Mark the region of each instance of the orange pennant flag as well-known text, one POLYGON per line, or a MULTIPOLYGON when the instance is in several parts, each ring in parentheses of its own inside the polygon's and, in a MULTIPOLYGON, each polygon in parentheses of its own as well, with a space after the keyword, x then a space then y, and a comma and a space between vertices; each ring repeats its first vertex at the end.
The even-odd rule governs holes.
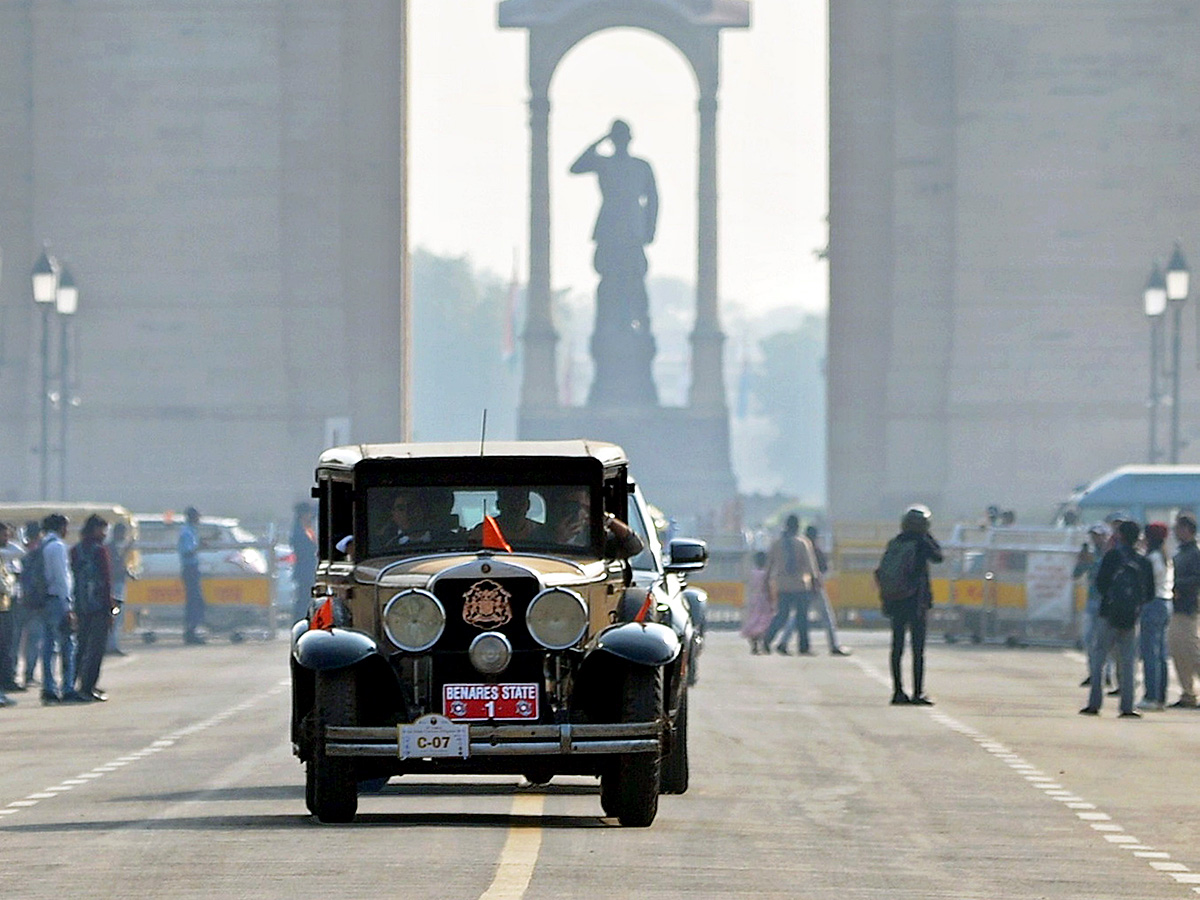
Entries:
POLYGON ((332 630, 334 624, 334 620, 332 604, 332 598, 329 598, 316 610, 311 619, 310 624, 310 628, 314 630, 321 629, 328 630, 332 630))
POLYGON ((512 553, 512 548, 505 539, 499 525, 493 517, 485 514, 483 522, 483 547, 490 549, 502 550, 512 553))

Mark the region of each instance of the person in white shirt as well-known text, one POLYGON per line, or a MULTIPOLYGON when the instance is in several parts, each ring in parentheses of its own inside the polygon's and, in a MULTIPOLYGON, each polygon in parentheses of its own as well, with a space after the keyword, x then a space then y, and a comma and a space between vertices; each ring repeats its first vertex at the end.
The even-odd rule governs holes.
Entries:
POLYGON ((67 549, 64 539, 68 528, 68 519, 60 514, 50 514, 43 521, 42 558, 45 572, 46 600, 41 609, 41 618, 45 634, 42 650, 43 679, 41 699, 43 704, 72 703, 80 700, 73 687, 76 674, 76 646, 74 632, 74 615, 71 601, 73 589, 67 549), (60 693, 55 671, 55 655, 61 660, 62 689, 60 693))

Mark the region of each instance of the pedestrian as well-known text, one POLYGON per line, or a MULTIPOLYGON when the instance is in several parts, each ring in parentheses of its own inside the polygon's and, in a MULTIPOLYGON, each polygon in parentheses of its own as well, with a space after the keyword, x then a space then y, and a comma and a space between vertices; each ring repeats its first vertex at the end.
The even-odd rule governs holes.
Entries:
POLYGON ((1168 644, 1181 688, 1180 698, 1170 706, 1182 708, 1195 708, 1197 704, 1195 681, 1200 662, 1200 637, 1197 633, 1197 597, 1200 592, 1200 548, 1196 547, 1197 521, 1191 513, 1179 513, 1173 527, 1178 548, 1173 558, 1174 571, 1172 612, 1167 634, 1168 644))
POLYGON ((817 568, 817 577, 814 588, 813 597, 824 617, 829 653, 836 656, 848 656, 852 652, 841 645, 837 638, 836 619, 825 584, 828 567, 828 558, 819 545, 819 532, 816 526, 810 525, 805 528, 805 535, 812 548, 817 568))
POLYGON ((1091 656, 1092 666, 1088 703, 1079 713, 1085 715, 1099 715, 1103 694, 1101 667, 1109 652, 1115 650, 1120 716, 1126 718, 1141 718, 1134 708, 1134 691, 1137 621, 1141 608, 1154 597, 1155 585, 1152 564, 1135 549, 1142 530, 1136 522, 1125 520, 1117 525, 1117 545, 1105 553, 1097 577, 1097 586, 1101 594, 1101 606, 1096 628, 1091 656))
POLYGON ((24 688, 16 681, 19 631, 17 627, 18 621, 17 572, 22 551, 11 539, 14 529, 9 523, 0 523, 0 693, 10 691, 20 692, 24 688))
POLYGON ((36 682, 35 676, 40 660, 44 635, 40 611, 31 607, 31 598, 26 596, 26 585, 25 560, 40 544, 42 539, 41 522, 34 520, 25 521, 22 534, 21 558, 17 564, 18 577, 17 592, 18 601, 17 606, 16 639, 17 643, 16 664, 22 668, 23 672, 18 681, 22 689, 27 689, 29 684, 36 682))
POLYGON ((816 565, 810 542, 800 533, 799 518, 793 514, 787 517, 784 530, 768 551, 767 574, 768 586, 776 605, 776 613, 763 639, 763 652, 767 652, 778 634, 779 639, 774 651, 788 656, 787 644, 791 631, 795 630, 799 638, 799 654, 811 655, 808 626, 808 617, 816 575, 816 565))
POLYGON ((300 502, 295 505, 291 539, 294 561, 292 571, 292 577, 294 590, 293 605, 293 621, 307 618, 316 576, 318 550, 313 522, 313 512, 311 504, 306 502, 300 502))
MULTIPOLYGON (((1101 595, 1095 584, 1102 558, 1110 547, 1111 529, 1107 524, 1098 523, 1091 526, 1088 531, 1091 545, 1085 544, 1080 549, 1073 572, 1073 577, 1078 578, 1086 574, 1087 580, 1087 587, 1082 638, 1084 651, 1087 656, 1087 674, 1080 684, 1082 688, 1091 684, 1090 674, 1092 666, 1090 655, 1094 641, 1095 629, 1101 603, 1101 595)), ((1114 660, 1107 658, 1103 667, 1105 687, 1111 687, 1114 667, 1114 660)))
POLYGON ((776 611, 772 603, 767 578, 768 553, 758 550, 753 557, 754 566, 748 579, 746 603, 743 609, 743 619, 740 634, 750 641, 751 654, 769 652, 763 639, 774 617, 776 611))
MULTIPOLYGON (((53 513, 43 519, 42 526, 44 536, 39 546, 26 557, 25 570, 41 565, 44 573, 43 584, 31 591, 31 601, 36 607, 40 601, 40 617, 43 629, 41 701, 44 705, 84 702, 74 690, 76 667, 75 613, 72 606, 73 586, 65 539, 69 523, 64 515, 53 513), (56 676, 55 657, 60 662, 61 694, 56 676)), ((25 585, 36 585, 36 575, 26 579, 25 585)))
POLYGON ((78 681, 75 691, 81 702, 102 701, 108 699, 97 685, 114 606, 109 555, 105 542, 108 531, 108 521, 94 513, 88 517, 81 530, 79 542, 71 548, 70 557, 78 638, 78 681))
POLYGON ((900 531, 888 544, 876 574, 884 604, 884 610, 891 622, 890 666, 893 686, 891 705, 933 706, 933 701, 924 693, 924 657, 928 612, 932 605, 932 592, 928 564, 942 562, 943 555, 939 544, 930 532, 932 513, 927 507, 917 504, 908 508, 901 518, 900 531), (906 631, 910 637, 913 660, 913 691, 911 696, 904 691, 901 670, 906 631))
POLYGON ((112 593, 115 604, 115 611, 110 625, 106 647, 106 654, 120 656, 126 655, 120 646, 120 636, 124 623, 124 606, 126 595, 126 581, 133 576, 130 570, 130 563, 133 551, 133 541, 129 538, 126 523, 118 520, 112 526, 108 543, 108 553, 111 570, 112 593))
POLYGON ((185 523, 181 530, 177 545, 185 594, 184 621, 185 628, 183 640, 185 644, 196 645, 203 644, 207 641, 199 631, 205 620, 205 600, 203 595, 199 562, 199 554, 202 544, 199 534, 200 513, 195 507, 189 506, 185 511, 185 523))
POLYGON ((16 576, 4 551, 9 545, 11 526, 7 523, 0 523, 0 707, 15 705, 16 701, 9 698, 5 691, 21 689, 15 680, 15 666, 16 640, 14 635, 16 616, 16 576))
POLYGON ((1143 607, 1139 616, 1139 643, 1143 666, 1143 699, 1138 705, 1139 709, 1150 711, 1164 710, 1168 672, 1166 631, 1171 615, 1171 599, 1173 591, 1173 563, 1165 554, 1164 544, 1169 532, 1168 526, 1162 522, 1151 522, 1145 529, 1146 557, 1152 565, 1155 587, 1152 599, 1143 607))

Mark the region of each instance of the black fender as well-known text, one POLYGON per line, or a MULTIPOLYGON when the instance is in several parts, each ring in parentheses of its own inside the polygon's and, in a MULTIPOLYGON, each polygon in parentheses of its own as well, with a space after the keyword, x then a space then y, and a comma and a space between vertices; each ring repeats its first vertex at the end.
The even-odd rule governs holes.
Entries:
POLYGON ((334 628, 329 630, 321 629, 307 629, 296 635, 294 629, 293 656, 297 664, 306 669, 317 671, 330 671, 352 666, 378 653, 376 642, 364 633, 347 629, 334 628))
POLYGON ((636 664, 652 666, 665 666, 674 661, 681 652, 681 642, 673 629, 660 623, 641 623, 629 622, 611 626, 598 635, 594 647, 588 655, 605 654, 636 664))

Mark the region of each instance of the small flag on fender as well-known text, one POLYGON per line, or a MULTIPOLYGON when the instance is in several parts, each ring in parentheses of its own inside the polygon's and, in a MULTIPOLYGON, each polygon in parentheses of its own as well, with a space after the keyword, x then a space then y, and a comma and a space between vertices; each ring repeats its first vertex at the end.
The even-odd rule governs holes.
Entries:
POLYGON ((633 620, 638 623, 644 623, 647 617, 654 599, 654 595, 653 588, 647 591, 646 597, 641 607, 633 620))
POLYGON ((499 525, 493 517, 485 514, 483 521, 483 547, 490 549, 503 550, 507 552, 513 552, 511 547, 505 539, 499 525))
POLYGON ((325 630, 332 630, 334 622, 332 598, 327 598, 314 613, 310 621, 310 628, 314 630, 320 629, 325 630))

